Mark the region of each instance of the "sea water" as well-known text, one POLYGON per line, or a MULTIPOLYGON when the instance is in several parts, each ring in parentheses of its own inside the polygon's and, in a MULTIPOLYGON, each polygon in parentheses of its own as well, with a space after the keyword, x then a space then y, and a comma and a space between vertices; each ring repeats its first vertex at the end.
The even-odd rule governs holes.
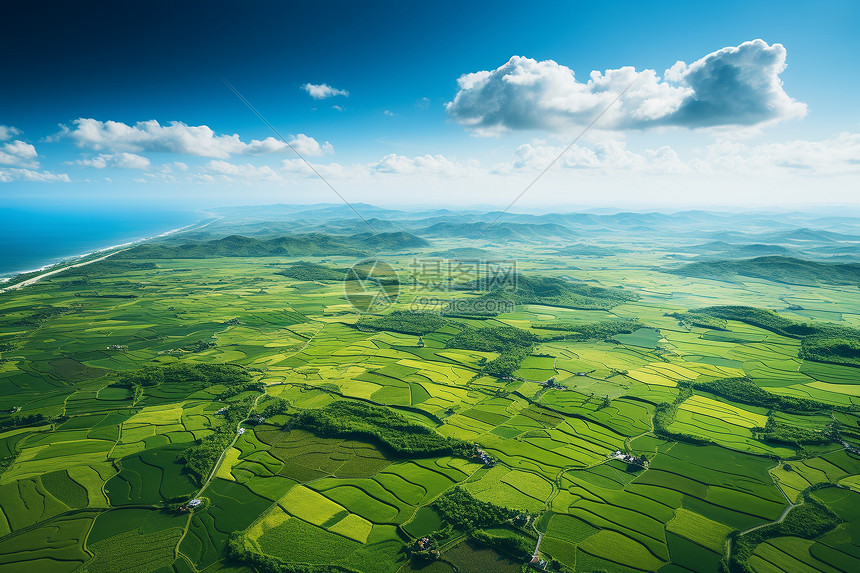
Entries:
POLYGON ((205 218, 204 214, 196 211, 120 209, 41 209, 32 207, 0 208, 0 279, 10 277, 19 273, 39 269, 57 262, 121 244, 150 237, 193 224, 205 218))

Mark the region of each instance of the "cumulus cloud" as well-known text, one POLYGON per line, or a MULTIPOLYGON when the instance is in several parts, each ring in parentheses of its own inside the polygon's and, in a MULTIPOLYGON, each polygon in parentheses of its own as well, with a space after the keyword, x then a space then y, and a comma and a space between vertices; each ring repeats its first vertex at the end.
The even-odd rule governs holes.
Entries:
POLYGON ((136 154, 125 152, 114 154, 100 154, 94 157, 79 160, 75 163, 79 165, 93 167, 99 169, 103 169, 109 167, 127 169, 147 169, 151 161, 147 158, 136 154))
POLYGON ((24 167, 35 167, 39 165, 36 159, 38 155, 33 145, 19 140, 16 140, 0 146, 0 164, 5 165, 14 165, 24 167))
POLYGON ((762 40, 753 40, 736 47, 727 47, 712 53, 689 65, 679 61, 664 73, 662 78, 653 70, 636 71, 633 67, 591 72, 588 82, 578 82, 572 70, 551 60, 542 61, 516 56, 497 69, 466 74, 458 79, 459 90, 446 109, 450 117, 478 135, 494 135, 507 130, 537 130, 560 131, 589 123, 630 86, 629 90, 604 114, 599 126, 604 129, 640 129, 663 126, 689 127, 759 126, 806 115, 806 105, 793 99, 785 93, 779 75, 786 67, 786 49, 780 44, 769 45, 762 40))
MULTIPOLYGON (((79 146, 101 151, 137 153, 147 151, 168 152, 225 159, 233 155, 259 155, 283 151, 287 147, 285 143, 272 137, 261 140, 242 141, 238 135, 216 134, 208 125, 190 126, 180 122, 172 122, 162 126, 157 120, 142 121, 133 125, 112 121, 101 121, 89 118, 81 118, 74 121, 74 128, 66 128, 61 135, 72 138, 79 146)), ((303 134, 292 137, 292 142, 307 149, 313 150, 309 144, 312 140, 320 153, 333 152, 332 146, 327 143, 320 145, 312 138, 303 134)))
POLYGON ((303 134, 299 134, 290 141, 290 146, 303 156, 317 156, 329 154, 334 152, 333 146, 328 142, 321 144, 313 138, 303 134))
POLYGON ((345 90, 335 88, 324 83, 320 84, 316 84, 306 83, 300 87, 309 94, 313 99, 322 99, 339 96, 349 97, 349 92, 345 90))
POLYGON ((15 136, 20 134, 20 130, 14 127, 2 125, 0 125, 0 141, 5 141, 15 136))

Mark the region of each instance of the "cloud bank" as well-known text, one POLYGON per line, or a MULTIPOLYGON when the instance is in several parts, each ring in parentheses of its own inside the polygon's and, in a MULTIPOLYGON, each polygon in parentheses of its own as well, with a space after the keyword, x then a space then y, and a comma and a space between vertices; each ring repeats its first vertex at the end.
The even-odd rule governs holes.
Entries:
POLYGON ((324 83, 320 84, 305 83, 300 87, 309 94, 313 99, 322 99, 339 96, 349 97, 349 92, 345 90, 335 88, 324 83))
POLYGON ((125 152, 114 154, 100 154, 94 157, 79 160, 75 163, 79 165, 93 167, 97 169, 103 169, 109 167, 127 169, 147 169, 151 163, 148 158, 136 154, 125 152))
MULTIPOLYGON (((62 136, 70 137, 78 146, 99 151, 138 153, 146 151, 175 153, 225 159, 233 155, 260 155, 279 152, 288 147, 284 142, 272 137, 261 140, 242 141, 238 135, 217 134, 207 125, 191 126, 175 121, 162 126, 157 120, 144 121, 131 125, 114 121, 101 121, 90 118, 80 118, 73 122, 74 128, 65 128, 62 136)), ((290 142, 301 153, 309 155, 320 155, 333 152, 333 148, 328 142, 320 144, 310 136, 299 134, 292 137, 290 142)))
POLYGON ((516 55, 498 69, 465 74, 458 79, 459 90, 452 101, 445 105, 449 117, 478 135, 494 135, 511 130, 562 131, 578 125, 587 125, 629 86, 628 90, 600 121, 599 128, 621 130, 668 126, 690 128, 740 126, 744 127, 761 126, 804 116, 807 110, 806 105, 791 98, 784 90, 779 76, 786 67, 786 49, 780 44, 770 45, 759 39, 711 53, 689 65, 680 61, 664 72, 662 79, 654 70, 637 71, 631 66, 602 72, 592 71, 587 82, 579 82, 571 69, 552 60, 539 61, 516 55))

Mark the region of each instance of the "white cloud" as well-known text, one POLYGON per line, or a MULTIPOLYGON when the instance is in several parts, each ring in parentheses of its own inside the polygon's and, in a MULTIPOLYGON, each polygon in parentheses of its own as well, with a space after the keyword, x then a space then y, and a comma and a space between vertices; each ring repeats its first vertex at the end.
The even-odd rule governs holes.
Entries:
POLYGON ((2 125, 0 125, 0 141, 5 141, 15 136, 20 134, 20 130, 14 127, 2 125))
POLYGON ((75 162, 79 165, 93 167, 99 169, 103 169, 107 167, 127 169, 147 169, 151 161, 147 158, 136 154, 125 152, 115 154, 101 154, 91 158, 82 159, 75 162))
POLYGON ((0 182, 24 181, 39 182, 70 182, 70 177, 66 174, 59 174, 46 171, 37 171, 29 169, 13 168, 7 168, 5 169, 0 169, 0 182))
MULTIPOLYGON (((643 202, 689 204, 706 202, 742 205, 758 201, 772 204, 782 200, 783 192, 802 202, 802 189, 828 181, 820 195, 857 203, 850 190, 860 173, 860 133, 844 133, 819 141, 798 140, 754 145, 734 140, 719 140, 705 148, 676 150, 669 146, 637 147, 619 138, 574 145, 529 193, 528 200, 562 203, 573 198, 596 203, 630 200, 643 202)), ((563 145, 535 139, 511 152, 506 162, 482 167, 476 160, 458 159, 436 154, 409 156, 390 154, 373 161, 343 165, 335 162, 313 161, 314 168, 340 192, 359 194, 355 199, 396 197, 405 201, 422 195, 429 201, 464 202, 468 196, 490 202, 514 197, 563 150, 563 145)), ((250 194, 264 189, 296 193, 328 193, 316 174, 298 157, 274 162, 213 160, 201 165, 191 165, 186 173, 174 168, 168 174, 161 165, 146 171, 147 180, 176 183, 211 183, 233 188, 241 186, 250 194)))
POLYGON ((36 159, 38 155, 33 145, 19 140, 16 140, 0 146, 0 164, 7 165, 14 165, 22 167, 35 167, 39 165, 36 159))
POLYGON ((389 111, 391 110, 386 109, 383 113, 384 115, 393 117, 393 116, 397 115, 396 113, 389 111))
POLYGON ((452 177, 465 175, 473 165, 465 165, 452 161, 441 155, 427 155, 411 157, 394 154, 388 154, 378 161, 367 165, 371 170, 380 173, 402 175, 411 175, 452 177))
POLYGON ((245 182, 257 182, 262 181, 277 182, 282 180, 281 175, 276 172, 272 167, 266 165, 260 166, 256 166, 249 164, 240 165, 221 160, 211 160, 203 168, 204 175, 211 177, 220 175, 222 179, 231 180, 239 180, 245 182))
MULTIPOLYGON (((156 120, 145 121, 130 125, 120 122, 81 118, 74 121, 74 128, 66 130, 59 135, 71 137, 79 146, 101 151, 138 153, 145 151, 168 152, 225 159, 233 155, 259 155, 284 151, 287 145, 272 137, 243 143, 238 134, 216 134, 208 125, 190 126, 180 122, 171 122, 167 125, 162 125, 156 120)), ((309 136, 300 134, 292 137, 292 142, 312 151, 311 140, 319 149, 320 153, 329 153, 333 151, 330 144, 319 145, 309 136)))
POLYGON ((322 99, 339 96, 349 97, 349 92, 345 90, 335 88, 324 83, 320 84, 316 84, 306 83, 300 87, 309 94, 313 99, 322 99))
MULTIPOLYGON (((623 171, 652 174, 668 174, 689 173, 707 177, 733 175, 753 176, 757 177, 773 175, 804 176, 828 176, 850 174, 860 175, 860 134, 843 133, 829 139, 820 141, 797 140, 780 143, 767 143, 749 145, 729 140, 720 140, 702 150, 694 151, 686 161, 672 148, 668 146, 636 152, 629 150, 623 141, 609 140, 589 146, 574 145, 558 159, 554 167, 585 170, 595 173, 609 174, 623 171)), ((511 161, 495 165, 490 172, 502 175, 519 172, 538 173, 562 153, 563 147, 537 140, 518 147, 511 161)))
POLYGON ((303 134, 299 134, 290 141, 290 145, 300 154, 304 156, 317 156, 331 154, 334 152, 333 146, 328 142, 321 144, 313 138, 303 134))
POLYGON ((721 140, 707 147, 700 157, 691 161, 691 165, 706 173, 717 174, 727 171, 747 175, 760 175, 780 172, 798 176, 830 176, 848 174, 860 174, 860 133, 842 133, 832 138, 819 141, 796 140, 779 143, 770 143, 751 146, 732 141, 721 140))
POLYGON ((494 135, 509 130, 535 130, 562 131, 578 125, 587 125, 629 86, 629 90, 601 118, 599 127, 603 129, 638 129, 663 126, 689 127, 758 126, 804 116, 807 106, 793 99, 784 92, 779 75, 785 68, 786 49, 780 44, 769 45, 761 40, 754 40, 735 47, 728 47, 712 53, 689 65, 679 61, 660 78, 654 70, 637 71, 631 67, 591 72, 588 82, 578 82, 572 70, 551 60, 541 61, 515 56, 498 69, 467 74, 458 78, 459 92, 445 107, 450 117, 478 135, 494 135))
POLYGON ((221 160, 213 160, 202 166, 194 177, 197 181, 209 182, 217 180, 248 184, 252 183, 269 182, 285 183, 299 179, 316 179, 318 173, 328 180, 348 181, 352 185, 358 182, 370 182, 385 178, 405 176, 416 177, 439 177, 446 178, 465 177, 480 174, 478 163, 474 161, 464 163, 450 160, 441 155, 429 155, 410 157, 393 154, 389 154, 376 161, 360 164, 342 165, 335 162, 327 163, 314 163, 315 173, 302 159, 288 159, 275 166, 266 165, 238 164, 221 160))

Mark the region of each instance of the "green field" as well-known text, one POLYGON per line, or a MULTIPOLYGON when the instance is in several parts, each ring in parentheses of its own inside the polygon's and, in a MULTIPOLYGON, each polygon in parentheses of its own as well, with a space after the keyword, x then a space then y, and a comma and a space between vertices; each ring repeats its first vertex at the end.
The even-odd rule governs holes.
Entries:
MULTIPOLYGON (((493 316, 410 314, 411 302, 434 292, 411 287, 381 316, 362 317, 346 300, 340 274, 355 261, 352 256, 223 256, 180 258, 169 248, 126 253, 122 264, 107 261, 0 295, 0 571, 267 571, 293 564, 317 571, 384 573, 418 571, 520 571, 524 546, 529 553, 541 532, 541 556, 563 571, 718 571, 732 534, 777 521, 791 503, 820 503, 839 515, 839 526, 810 538, 776 534, 753 546, 746 562, 751 571, 857 571, 860 558, 860 367, 849 362, 803 359, 810 341, 770 325, 730 319, 710 323, 690 309, 746 304, 777 311, 788 320, 824 324, 837 313, 847 329, 860 326, 860 293, 841 285, 724 281, 659 271, 660 246, 611 256, 572 258, 548 247, 494 246, 519 264, 529 290, 516 293, 514 311, 493 316), (430 566, 409 555, 417 537, 432 536, 441 559, 430 566), (764 392, 729 395, 712 382, 738 378, 764 392), (439 504, 453 491, 471 499, 459 515, 439 504), (629 332, 601 334, 606 324, 628 320, 629 332), (613 457, 619 451, 647 460, 631 464, 613 457), (803 301, 804 314, 788 312, 785 301, 803 301), (562 275, 582 281, 565 292, 562 275), (92 292, 135 295, 97 298, 92 292), (486 467, 476 448, 493 460, 486 467), (329 407, 345 400, 357 407, 329 407)), ((406 275, 412 256, 386 254, 385 261, 406 275)), ((440 238, 430 246, 415 246, 419 255, 461 244, 440 238)), ((452 297, 490 296, 465 286, 452 297)))

